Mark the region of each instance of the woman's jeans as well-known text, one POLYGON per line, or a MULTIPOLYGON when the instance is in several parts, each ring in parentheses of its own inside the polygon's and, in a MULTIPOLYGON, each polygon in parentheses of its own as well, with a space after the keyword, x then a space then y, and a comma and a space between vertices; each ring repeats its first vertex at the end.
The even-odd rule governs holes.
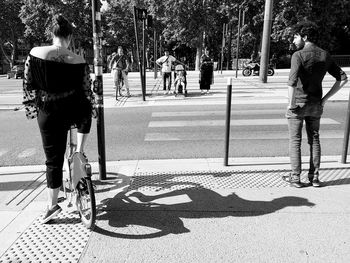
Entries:
POLYGON ((302 131, 303 123, 305 120, 306 127, 306 131, 308 139, 308 143, 310 147, 310 155, 309 178, 317 175, 320 167, 321 149, 319 137, 320 119, 323 112, 323 106, 319 103, 307 103, 301 106, 297 106, 297 108, 287 111, 286 116, 288 120, 289 134, 289 150, 291 166, 291 181, 299 181, 301 172, 301 151, 302 131))

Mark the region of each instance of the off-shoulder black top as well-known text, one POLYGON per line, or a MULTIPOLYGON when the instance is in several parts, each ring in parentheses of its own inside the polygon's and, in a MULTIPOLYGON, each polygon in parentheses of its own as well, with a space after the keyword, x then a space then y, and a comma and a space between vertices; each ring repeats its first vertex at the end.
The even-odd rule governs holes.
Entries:
POLYGON ((27 118, 31 119, 37 117, 38 110, 42 110, 46 111, 57 110, 61 107, 65 107, 65 102, 69 102, 71 108, 73 104, 72 113, 77 118, 82 118, 91 117, 91 115, 94 99, 91 89, 91 81, 89 68, 87 63, 72 64, 50 60, 41 59, 30 54, 27 58, 25 66, 25 74, 23 84, 23 93, 24 91, 23 103, 25 107, 27 118))

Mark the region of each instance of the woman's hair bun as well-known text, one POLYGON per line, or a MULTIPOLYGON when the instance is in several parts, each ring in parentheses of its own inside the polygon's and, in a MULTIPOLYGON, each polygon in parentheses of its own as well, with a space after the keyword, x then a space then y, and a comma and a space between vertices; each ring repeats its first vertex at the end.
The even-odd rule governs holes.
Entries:
POLYGON ((52 31, 54 35, 54 36, 59 37, 67 38, 68 36, 72 34, 73 28, 70 22, 61 14, 58 14, 53 17, 53 27, 52 31))

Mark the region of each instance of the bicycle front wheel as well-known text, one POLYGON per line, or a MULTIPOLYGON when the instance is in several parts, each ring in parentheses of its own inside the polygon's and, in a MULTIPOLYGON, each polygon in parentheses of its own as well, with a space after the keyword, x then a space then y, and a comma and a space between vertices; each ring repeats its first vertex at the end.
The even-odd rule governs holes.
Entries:
POLYGON ((96 216, 96 204, 94 191, 93 186, 91 179, 92 178, 83 178, 79 183, 78 187, 77 188, 77 208, 79 212, 79 215, 83 224, 89 229, 93 228, 95 224, 96 216))

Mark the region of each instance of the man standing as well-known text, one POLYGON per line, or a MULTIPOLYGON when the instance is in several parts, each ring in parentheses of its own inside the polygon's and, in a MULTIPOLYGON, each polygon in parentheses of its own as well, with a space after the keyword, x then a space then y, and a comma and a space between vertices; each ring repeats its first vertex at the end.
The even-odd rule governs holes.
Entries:
POLYGON ((323 112, 323 108, 328 99, 341 89, 347 83, 347 76, 336 64, 329 54, 324 50, 315 45, 318 34, 318 30, 316 24, 309 22, 301 22, 294 27, 294 38, 293 42, 298 50, 292 55, 291 62, 291 67, 288 84, 288 91, 289 103, 287 109, 286 116, 288 120, 289 134, 289 150, 291 165, 291 175, 282 178, 289 182, 291 186, 299 188, 308 185, 316 187, 322 186, 319 180, 319 173, 321 154, 321 150, 319 138, 320 119, 323 112), (302 127, 305 120, 308 142, 310 149, 310 165, 308 173, 309 184, 304 184, 300 181, 301 167, 301 153, 302 127), (328 93, 323 96, 322 87, 322 80, 327 72, 335 78, 336 80, 328 93))
POLYGON ((120 45, 117 50, 117 53, 113 55, 109 63, 109 67, 111 70, 111 72, 115 86, 116 89, 120 80, 122 77, 124 81, 124 85, 127 91, 127 95, 130 96, 128 78, 129 67, 130 65, 128 57, 124 54, 123 49, 120 45))
POLYGON ((165 55, 156 60, 156 63, 163 68, 161 70, 162 74, 163 86, 164 94, 168 94, 170 92, 172 81, 172 64, 178 60, 174 57, 170 55, 168 50, 165 50, 165 55), (168 78, 168 89, 166 89, 166 81, 168 78))

